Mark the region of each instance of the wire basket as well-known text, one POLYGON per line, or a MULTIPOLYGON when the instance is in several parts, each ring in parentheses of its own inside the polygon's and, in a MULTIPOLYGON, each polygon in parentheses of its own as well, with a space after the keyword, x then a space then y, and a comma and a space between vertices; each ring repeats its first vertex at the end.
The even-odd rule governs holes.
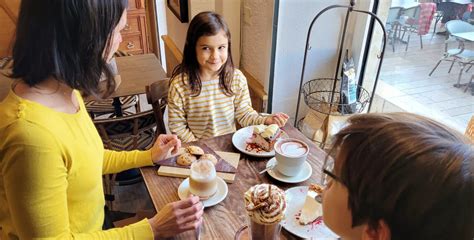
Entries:
POLYGON ((358 84, 357 89, 358 96, 357 101, 351 104, 340 103, 340 85, 341 83, 340 79, 326 78, 319 78, 310 80, 303 85, 302 91, 306 105, 313 110, 328 115, 344 115, 358 113, 362 112, 369 102, 370 100, 370 93, 358 84), (346 112, 345 109, 351 109, 351 112, 346 112), (336 84, 334 92, 334 84, 336 84))

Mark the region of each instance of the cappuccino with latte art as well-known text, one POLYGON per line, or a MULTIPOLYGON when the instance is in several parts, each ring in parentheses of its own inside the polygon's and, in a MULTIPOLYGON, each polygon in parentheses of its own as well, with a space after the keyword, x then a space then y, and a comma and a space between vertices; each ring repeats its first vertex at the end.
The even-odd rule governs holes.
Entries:
POLYGON ((302 141, 297 139, 288 138, 286 139, 280 139, 275 145, 275 156, 277 163, 275 169, 284 175, 291 177, 295 176, 299 174, 301 170, 309 152, 309 148, 307 144, 302 141))

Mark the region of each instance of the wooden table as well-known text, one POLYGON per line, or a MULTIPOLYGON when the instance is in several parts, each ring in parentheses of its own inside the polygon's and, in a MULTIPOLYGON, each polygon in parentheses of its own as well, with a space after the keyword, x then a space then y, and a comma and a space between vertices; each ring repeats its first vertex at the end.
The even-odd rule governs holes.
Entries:
POLYGON ((165 79, 167 77, 165 72, 160 63, 154 54, 146 54, 142 55, 138 55, 122 57, 116 57, 118 72, 121 78, 121 83, 114 93, 109 97, 113 98, 113 103, 115 110, 115 114, 119 117, 123 115, 119 97, 124 96, 140 94, 145 93, 145 87, 152 84, 154 82, 165 79))
MULTIPOLYGON (((292 187, 299 186, 305 186, 311 183, 319 183, 321 178, 321 170, 326 153, 309 140, 295 128, 288 123, 283 129, 291 137, 302 140, 308 144, 310 148, 310 153, 307 159, 313 169, 313 173, 310 179, 304 182, 297 184, 293 184, 283 183, 273 179, 267 174, 258 175, 258 172, 264 169, 268 158, 257 158, 241 154, 241 159, 239 163, 237 175, 234 183, 228 184, 229 192, 225 200, 215 206, 206 209, 204 216, 204 226, 201 235, 201 239, 233 239, 237 230, 244 225, 246 225, 246 212, 244 205, 243 194, 252 186, 261 183, 271 183, 276 185, 285 190, 292 187)), ((177 192, 178 187, 184 179, 177 178, 158 176, 155 167, 146 167, 141 169, 144 180, 155 208, 158 212, 167 203, 179 200, 177 192)), ((229 134, 210 139, 200 140, 214 150, 233 152, 239 152, 233 146, 231 140, 233 134, 229 134)), ((175 239, 195 239, 194 231, 189 231, 176 236, 175 239)), ((282 228, 282 239, 296 239, 296 237, 282 228)))
POLYGON ((160 63, 154 54, 145 54, 143 55, 138 55, 122 57, 117 57, 116 60, 118 69, 118 73, 121 77, 121 83, 117 90, 110 97, 118 97, 145 93, 145 86, 152 84, 154 82, 167 78, 166 74, 160 63))
MULTIPOLYGON (((154 54, 146 54, 142 55, 138 55, 122 57, 116 57, 118 72, 121 78, 121 83, 115 92, 109 97, 114 98, 125 96, 145 93, 145 86, 149 85, 153 82, 167 78, 166 74, 160 63, 154 54)), ((0 99, 3 99, 7 95, 11 85, 12 80, 0 74, 0 99)))

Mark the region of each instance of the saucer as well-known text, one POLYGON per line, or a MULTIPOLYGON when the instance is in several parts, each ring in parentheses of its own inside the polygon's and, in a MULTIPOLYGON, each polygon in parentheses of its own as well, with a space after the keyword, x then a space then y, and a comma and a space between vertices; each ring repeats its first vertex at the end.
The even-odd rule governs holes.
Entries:
MULTIPOLYGON (((208 207, 213 206, 219 203, 224 200, 228 193, 228 187, 227 185, 222 178, 218 177, 217 178, 217 190, 215 194, 211 197, 205 200, 201 200, 204 207, 208 207)), ((185 198, 189 197, 190 194, 189 189, 189 178, 187 178, 179 185, 178 190, 178 195, 181 200, 185 199, 185 198)))
MULTIPOLYGON (((305 161, 303 165, 303 169, 300 171, 298 175, 291 177, 283 175, 274 168, 267 171, 270 176, 279 181, 287 183, 297 183, 302 182, 310 178, 312 174, 312 169, 310 164, 306 161, 305 161)), ((278 163, 277 162, 274 156, 267 162, 266 167, 270 167, 271 165, 275 165, 278 163)))

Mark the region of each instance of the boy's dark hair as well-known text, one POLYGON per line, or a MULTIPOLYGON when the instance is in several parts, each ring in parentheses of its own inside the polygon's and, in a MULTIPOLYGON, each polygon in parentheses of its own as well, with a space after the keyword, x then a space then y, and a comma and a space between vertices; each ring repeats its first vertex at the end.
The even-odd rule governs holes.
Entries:
POLYGON ((106 89, 104 95, 110 94, 115 88, 115 83, 112 72, 107 65, 105 58, 110 50, 112 34, 128 4, 128 0, 26 0, 22 0, 20 10, 13 53, 14 64, 12 73, 10 77, 23 79, 29 86, 34 86, 51 77, 63 82, 72 88, 81 90, 84 94, 99 96, 98 85, 103 73, 106 78, 106 89))
POLYGON ((181 80, 184 81, 184 75, 187 75, 191 86, 191 91, 194 96, 198 96, 201 92, 202 84, 199 74, 199 64, 196 57, 196 46, 198 39, 202 36, 212 36, 218 34, 222 29, 225 33, 228 40, 228 58, 220 70, 219 75, 219 85, 225 94, 229 96, 233 95, 232 86, 234 71, 231 49, 231 35, 229 29, 222 16, 214 12, 206 11, 208 12, 201 12, 194 17, 190 23, 187 33, 184 49, 182 63, 176 66, 173 71, 171 79, 174 79, 181 74, 181 80))
POLYGON ((392 239, 472 239, 474 235, 474 148, 471 141, 463 136, 432 120, 418 115, 406 113, 391 113, 389 114, 361 114, 350 118, 348 126, 341 130, 336 136, 333 150, 339 151, 338 157, 345 156, 337 159, 335 172, 340 175, 341 181, 347 188, 349 193, 348 206, 352 213, 353 227, 365 223, 375 230, 379 220, 384 220, 391 229, 392 239))

